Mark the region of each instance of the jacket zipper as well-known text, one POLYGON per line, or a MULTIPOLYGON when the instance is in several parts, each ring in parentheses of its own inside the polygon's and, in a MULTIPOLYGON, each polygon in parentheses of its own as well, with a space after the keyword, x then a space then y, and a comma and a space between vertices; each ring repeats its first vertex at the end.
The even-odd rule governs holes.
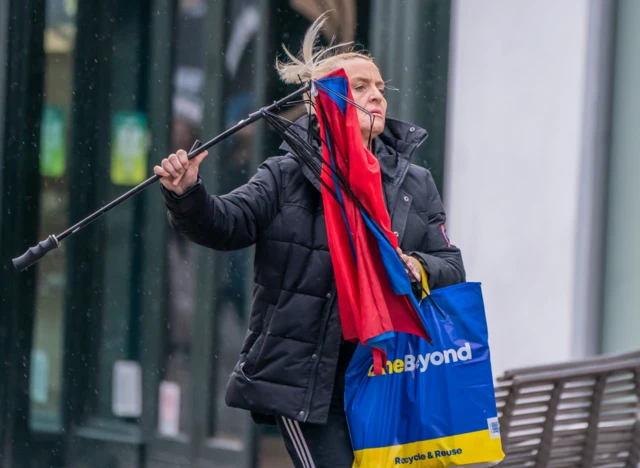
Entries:
POLYGON ((397 192, 399 192, 401 186, 409 170, 411 165, 411 161, 413 153, 422 145, 427 138, 425 135, 415 146, 408 155, 406 167, 404 168, 402 173, 397 177, 393 184, 393 189, 395 194, 393 206, 388 205, 386 198, 386 194, 383 190, 383 195, 385 198, 385 205, 387 205, 387 209, 389 211, 389 215, 392 216, 395 211, 396 206, 398 201, 397 192))
POLYGON ((306 422, 309 416, 309 410, 312 397, 313 396, 317 370, 326 338, 327 329, 332 306, 336 299, 336 286, 334 281, 331 288, 330 295, 325 311, 321 342, 318 345, 315 351, 315 356, 311 376, 309 382, 309 391, 307 395, 302 409, 299 414, 302 418, 302 422, 306 422))
POLYGON ((401 186, 412 163, 411 162, 412 156, 417 149, 422 145, 427 138, 429 136, 424 136, 416 145, 411 151, 408 156, 407 160, 408 160, 406 167, 400 177, 397 184, 398 188, 401 186))

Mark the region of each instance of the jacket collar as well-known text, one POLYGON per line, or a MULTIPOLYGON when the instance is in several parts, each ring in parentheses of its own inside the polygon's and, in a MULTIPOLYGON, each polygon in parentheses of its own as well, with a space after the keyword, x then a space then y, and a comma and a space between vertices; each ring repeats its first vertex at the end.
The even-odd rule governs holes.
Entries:
MULTIPOLYGON (((380 160, 387 157, 392 156, 395 161, 391 164, 381 164, 382 171, 392 182, 393 187, 400 186, 405 177, 411 162, 411 158, 414 152, 428 137, 428 132, 424 129, 415 125, 397 119, 387 118, 385 122, 385 129, 379 136, 373 139, 372 144, 373 154, 380 160)), ((307 131, 310 120, 310 116, 306 115, 296 121, 294 125, 290 126, 290 130, 303 138, 307 138, 307 131)), ((301 164, 303 175, 320 191, 320 182, 312 173, 305 164, 301 164)), ((284 141, 279 149, 293 154, 291 147, 284 141)), ((320 142, 313 138, 312 145, 320 152, 320 142)))

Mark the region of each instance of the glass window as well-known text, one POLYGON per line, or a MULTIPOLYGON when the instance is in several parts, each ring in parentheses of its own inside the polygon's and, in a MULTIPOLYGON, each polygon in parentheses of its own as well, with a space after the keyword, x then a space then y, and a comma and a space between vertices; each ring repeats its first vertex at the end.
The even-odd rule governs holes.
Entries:
POLYGON ((640 301, 640 218, 637 213, 640 202, 640 186, 637 180, 640 169, 640 158, 637 153, 640 146, 640 134, 637 130, 640 119, 640 96, 636 90, 640 77, 640 63, 637 59, 640 53, 640 30, 636 27, 640 20, 640 2, 633 0, 621 0, 619 4, 614 77, 614 90, 612 124, 612 142, 610 162, 608 205, 608 221, 606 227, 606 249, 604 291, 604 310, 602 347, 604 352, 630 351, 638 348, 638 331, 640 327, 640 316, 638 312, 640 301))
MULTIPOLYGON (((236 409, 227 407, 224 401, 225 387, 238 357, 239 348, 245 337, 249 302, 247 298, 247 277, 250 276, 252 255, 248 248, 229 252, 216 252, 215 321, 214 354, 217 358, 212 360, 214 390, 213 415, 210 435, 218 439, 243 440, 247 414, 236 409)), ((225 16, 227 20, 224 43, 224 77, 223 81, 224 99, 223 128, 229 128, 261 106, 256 102, 255 44, 261 27, 259 0, 235 0, 226 2, 225 16)), ((254 169, 254 143, 258 126, 249 125, 222 143, 215 169, 217 174, 225 174, 218 179, 217 194, 227 193, 248 182, 254 169)))
MULTIPOLYGON (((103 283, 94 290, 101 302, 96 318, 100 324, 96 346, 98 352, 94 376, 97 401, 93 409, 93 416, 101 420, 109 419, 121 422, 135 422, 142 412, 142 372, 140 363, 141 331, 140 289, 145 249, 141 236, 145 216, 147 199, 143 196, 136 196, 111 211, 98 222, 102 239, 98 255, 91 259, 99 271, 97 276, 103 283)), ((112 29, 108 104, 97 110, 105 115, 103 127, 108 130, 100 142, 98 166, 105 169, 98 171, 98 198, 94 205, 102 205, 118 197, 148 178, 147 157, 148 126, 147 122, 144 77, 147 53, 145 38, 147 30, 143 22, 146 7, 140 3, 117 0, 110 20, 118 26, 112 29)))
MULTIPOLYGON (((73 57, 76 31, 74 2, 59 0, 47 0, 44 46, 46 57, 45 82, 45 95, 41 129, 40 173, 41 177, 40 228, 39 238, 44 239, 50 234, 57 234, 66 229, 68 220, 69 183, 67 162, 70 143, 70 117, 71 113, 73 57)), ((66 265, 64 251, 55 251, 41 260, 37 266, 36 309, 33 345, 31 360, 30 393, 31 408, 30 421, 32 428, 39 430, 61 430, 61 405, 64 322, 64 300, 66 281, 66 265)))
MULTIPOLYGON (((158 425, 158 433, 165 437, 183 437, 188 434, 191 426, 193 379, 193 327, 197 309, 196 300, 197 290, 196 272, 197 258, 197 247, 183 236, 177 233, 166 222, 167 254, 167 314, 159 392, 160 408, 172 407, 163 402, 173 401, 178 411, 161 412, 158 425)), ((207 8, 203 0, 181 0, 178 5, 174 61, 175 65, 171 147, 173 151, 180 149, 189 151, 195 140, 200 138, 203 114, 204 64, 204 49, 198 46, 203 44, 203 23, 207 8)), ((204 406, 204 402, 196 402, 196 406, 204 406)))

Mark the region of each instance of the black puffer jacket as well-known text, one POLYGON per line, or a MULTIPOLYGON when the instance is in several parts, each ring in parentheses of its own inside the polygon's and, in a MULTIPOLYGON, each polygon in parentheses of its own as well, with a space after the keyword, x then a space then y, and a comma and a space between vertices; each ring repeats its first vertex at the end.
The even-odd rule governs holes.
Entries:
MULTIPOLYGON (((239 249, 255 244, 254 293, 248 333, 240 352, 240 357, 227 386, 226 401, 229 406, 250 410, 256 419, 256 415, 280 415, 303 422, 326 423, 342 338, 331 259, 329 252, 319 183, 293 155, 269 158, 247 184, 224 196, 208 195, 201 181, 179 198, 163 190, 171 224, 177 230, 196 243, 219 250, 239 249)), ((403 122, 387 119, 385 132, 373 141, 373 151, 381 162, 384 190, 393 230, 399 238, 402 249, 420 259, 427 271, 431 288, 443 287, 465 281, 465 274, 460 251, 448 243, 441 227, 445 222, 444 209, 430 172, 423 168, 410 164, 411 155, 427 136, 426 131, 403 122)))

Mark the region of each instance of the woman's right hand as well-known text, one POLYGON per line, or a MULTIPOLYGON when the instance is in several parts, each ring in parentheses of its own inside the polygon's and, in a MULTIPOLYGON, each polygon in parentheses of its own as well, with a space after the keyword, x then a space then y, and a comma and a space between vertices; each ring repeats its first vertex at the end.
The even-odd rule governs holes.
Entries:
POLYGON ((176 154, 172 154, 167 158, 163 159, 160 166, 154 166, 154 173, 161 177, 160 182, 166 189, 179 195, 183 194, 197 182, 198 173, 200 164, 209 152, 205 151, 189 161, 187 152, 183 150, 179 150, 176 154))

